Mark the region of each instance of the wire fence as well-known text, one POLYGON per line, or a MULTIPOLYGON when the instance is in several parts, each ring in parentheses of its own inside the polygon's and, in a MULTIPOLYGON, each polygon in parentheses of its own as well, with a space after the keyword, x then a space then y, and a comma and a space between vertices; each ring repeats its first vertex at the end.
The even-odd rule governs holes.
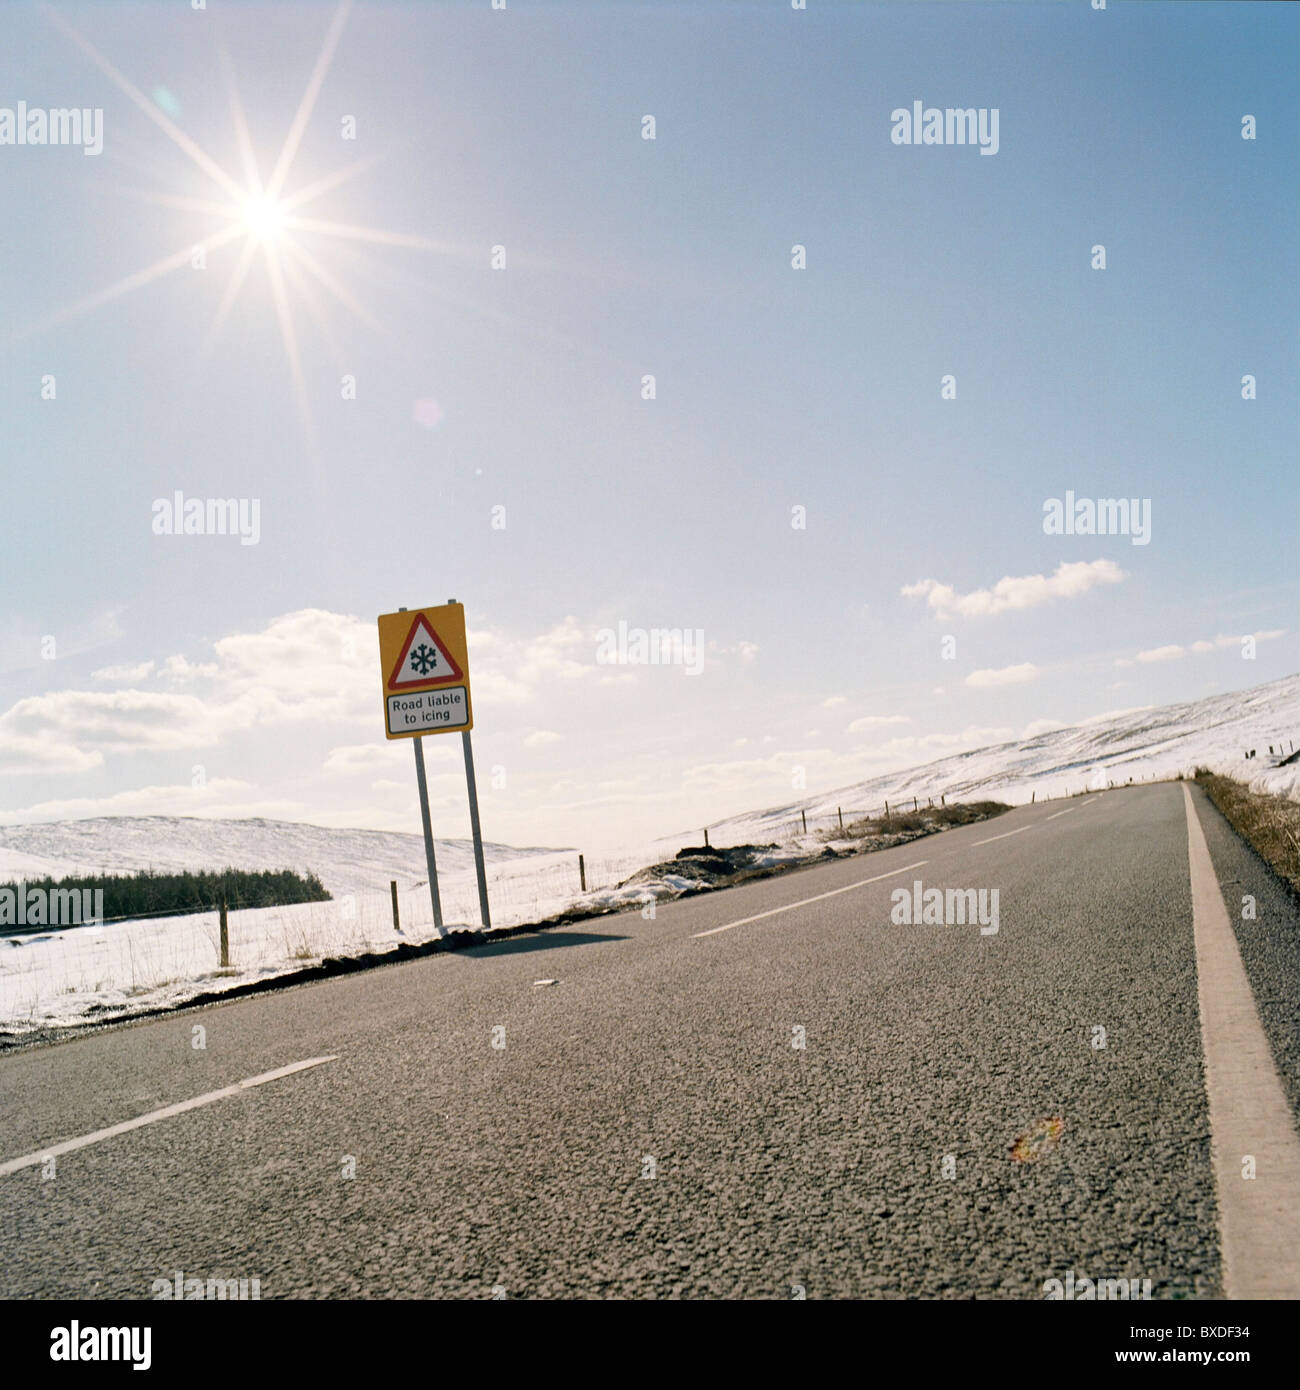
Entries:
MULTIPOLYGON (((750 818, 744 823, 743 840, 762 839, 789 840, 810 836, 832 839, 837 831, 848 832, 865 821, 878 822, 949 808, 945 792, 936 796, 900 795, 883 800, 879 806, 864 809, 839 807, 832 811, 812 813, 803 808, 772 815, 770 819, 750 818)), ((1050 788, 1030 787, 1030 799, 1020 804, 1028 805, 1092 795, 1100 791, 1130 785, 1136 782, 1164 780, 1166 774, 1152 773, 1142 777, 1098 777, 1091 768, 1081 770, 1084 780, 1063 782, 1050 788)), ((701 842, 714 848, 726 848, 738 842, 725 822, 715 828, 704 828, 701 842)), ((973 802, 998 799, 997 790, 985 795, 975 793, 954 795, 952 807, 973 802)))

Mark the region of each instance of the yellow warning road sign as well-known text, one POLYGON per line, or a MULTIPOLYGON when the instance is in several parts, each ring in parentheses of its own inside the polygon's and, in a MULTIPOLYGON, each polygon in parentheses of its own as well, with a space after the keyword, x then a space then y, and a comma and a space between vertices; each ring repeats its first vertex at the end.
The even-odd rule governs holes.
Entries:
POLYGON ((471 730, 473 726, 464 609, 460 602, 378 616, 378 623, 386 734, 389 739, 471 730))

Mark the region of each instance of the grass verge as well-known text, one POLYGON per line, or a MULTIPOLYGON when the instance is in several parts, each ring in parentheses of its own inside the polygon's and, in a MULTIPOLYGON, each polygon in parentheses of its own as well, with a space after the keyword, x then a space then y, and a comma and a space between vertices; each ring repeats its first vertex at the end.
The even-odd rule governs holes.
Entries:
POLYGON ((1295 892, 1300 893, 1300 803, 1285 797, 1255 791, 1237 780, 1219 775, 1204 767, 1195 769, 1194 778, 1232 827, 1255 851, 1295 892))
POLYGON ((845 826, 842 831, 838 829, 822 832, 822 838, 839 840, 848 838, 861 839, 948 828, 986 819, 1010 811, 1010 805, 990 800, 923 808, 913 812, 900 812, 878 817, 860 819, 845 826))

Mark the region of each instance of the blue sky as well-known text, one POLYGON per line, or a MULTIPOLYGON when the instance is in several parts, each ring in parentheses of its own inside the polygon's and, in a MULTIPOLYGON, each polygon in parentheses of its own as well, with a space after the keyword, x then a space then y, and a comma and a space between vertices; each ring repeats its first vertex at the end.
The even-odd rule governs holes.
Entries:
MULTIPOLYGON (((410 749, 384 743, 374 619, 378 613, 456 598, 467 604, 485 834, 518 843, 602 843, 676 829, 790 797, 797 772, 812 792, 1040 726, 1256 684, 1296 670, 1300 291, 1296 8, 1243 4, 831 4, 476 4, 353 6, 306 119, 284 194, 364 163, 261 245, 215 339, 206 342, 246 240, 232 195, 98 67, 75 33, 242 186, 241 153, 220 54, 224 45, 263 179, 275 165, 338 9, 327 5, 9 5, 0 16, 0 107, 102 107, 104 151, 0 145, 0 196, 9 212, 0 262, 6 609, 0 622, 0 815, 9 820, 120 813, 239 814, 416 829, 410 749), (891 143, 891 112, 913 103, 999 110, 999 151, 891 143), (261 537, 154 535, 151 506, 174 494, 259 499, 261 537), (1043 502, 1075 495, 1151 499, 1152 537, 1044 535, 1043 502), (597 664, 597 633, 618 624, 703 631, 705 669, 597 664), (75 314, 81 301, 230 225, 240 233, 220 249, 75 314), (296 384, 272 294, 281 262, 300 365, 296 384), (948 606, 902 590, 928 581, 952 589, 948 606), (1010 604, 957 601, 1005 581, 1010 604)), ((436 833, 466 832, 457 740, 429 739, 436 833)))

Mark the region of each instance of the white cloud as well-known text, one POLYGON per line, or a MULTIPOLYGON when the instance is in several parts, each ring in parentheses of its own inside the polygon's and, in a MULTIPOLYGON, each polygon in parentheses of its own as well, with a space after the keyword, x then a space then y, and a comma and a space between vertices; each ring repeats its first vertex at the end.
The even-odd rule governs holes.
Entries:
POLYGON ((330 750, 322 767, 323 774, 330 776, 346 776, 372 774, 378 771, 392 771, 405 750, 398 748, 395 742, 385 740, 375 743, 339 746, 330 750))
MULTIPOLYGON (((216 668, 213 678, 221 699, 238 704, 250 723, 330 719, 369 713, 381 718, 377 684, 378 661, 376 628, 351 617, 320 610, 301 610, 275 619, 259 632, 231 635, 215 642, 216 668)), ((201 674, 210 674, 211 667, 199 667, 201 674)))
POLYGON ((21 699, 0 717, 0 751, 13 753, 31 744, 47 741, 69 745, 87 752, 171 751, 211 746, 220 736, 203 701, 192 695, 126 690, 111 692, 63 691, 21 699))
POLYGON ((1169 644, 1141 651, 1132 658, 1118 658, 1115 664, 1122 667, 1139 663, 1155 663, 1179 659, 1190 653, 1203 654, 1219 649, 1237 647, 1248 637, 1257 643, 1276 639, 1285 635, 1287 629, 1274 629, 1236 636, 1220 634, 1212 641, 1205 639, 1196 640, 1185 647, 1178 644, 1169 644))
POLYGON ((192 663, 182 655, 172 655, 165 659, 162 668, 162 674, 174 681, 183 681, 215 676, 219 670, 217 663, 192 663))
POLYGON ((126 815, 165 815, 211 817, 248 817, 263 816, 274 819, 302 819, 305 809, 300 802, 285 800, 255 802, 240 799, 240 794, 256 790, 248 782, 235 779, 213 779, 198 789, 188 783, 139 787, 98 798, 77 797, 48 800, 5 815, 15 821, 79 819, 95 816, 126 815))
POLYGON ((83 773, 103 765, 103 755, 96 751, 85 751, 68 742, 49 734, 34 736, 15 733, 6 729, 0 718, 0 775, 13 776, 41 774, 83 773))
POLYGON ((765 757, 699 764, 685 769, 683 783, 695 792, 750 794, 760 797, 786 792, 794 794, 792 788, 794 768, 802 768, 809 784, 839 765, 837 758, 826 748, 776 751, 765 757))
POLYGON ((538 729, 524 737, 523 744, 527 747, 541 747, 561 741, 561 734, 550 730, 538 729))
POLYGON ((233 734, 267 726, 382 717, 377 688, 377 635, 372 627, 348 616, 307 609, 276 618, 259 632, 227 636, 214 643, 215 662, 196 664, 176 655, 162 663, 161 676, 189 690, 58 691, 21 699, 0 716, 0 759, 12 771, 82 771, 102 763, 104 754, 197 750, 213 746, 233 734), (75 750, 79 756, 50 754, 51 746, 75 750))
POLYGON ((979 617, 1032 608, 1055 599, 1077 597, 1100 585, 1120 582, 1127 576, 1112 560, 1100 559, 1095 561, 1062 563, 1051 576, 1035 575, 1001 578, 990 588, 975 590, 962 596, 951 586, 929 579, 905 586, 900 592, 903 597, 923 597, 937 616, 979 617))
POLYGON ((595 663, 597 644, 594 630, 588 631, 575 617, 569 616, 547 632, 521 639, 493 629, 472 630, 467 637, 473 657, 471 674, 476 703, 524 704, 558 684, 591 679, 608 671, 595 663))
POLYGON ((1274 640, 1286 635, 1287 629, 1273 629, 1240 636, 1218 635, 1215 640, 1217 646, 1224 647, 1239 646, 1246 636, 1253 638, 1256 642, 1274 640))
MULTIPOLYGON (((740 665, 750 665, 756 658, 760 649, 757 643, 741 639, 729 646, 714 639, 708 639, 704 645, 704 665, 711 669, 727 665, 726 658, 735 658, 740 665)), ((684 639, 695 641, 689 629, 683 629, 684 639)))
POLYGON ((965 679, 966 684, 974 688, 996 688, 1004 686, 1028 683, 1038 678, 1040 670, 1032 662, 1001 668, 988 668, 972 671, 965 679))
POLYGON ((155 663, 152 659, 138 663, 100 668, 92 673, 92 679, 109 682, 123 682, 130 683, 144 680, 154 669, 155 663))
POLYGON ((911 718, 906 716, 896 715, 894 716, 866 716, 858 718, 851 722, 847 729, 848 733, 860 733, 872 728, 911 723, 911 718))
POLYGON ((839 695, 829 697, 822 702, 823 708, 832 709, 847 703, 847 697, 839 695))

